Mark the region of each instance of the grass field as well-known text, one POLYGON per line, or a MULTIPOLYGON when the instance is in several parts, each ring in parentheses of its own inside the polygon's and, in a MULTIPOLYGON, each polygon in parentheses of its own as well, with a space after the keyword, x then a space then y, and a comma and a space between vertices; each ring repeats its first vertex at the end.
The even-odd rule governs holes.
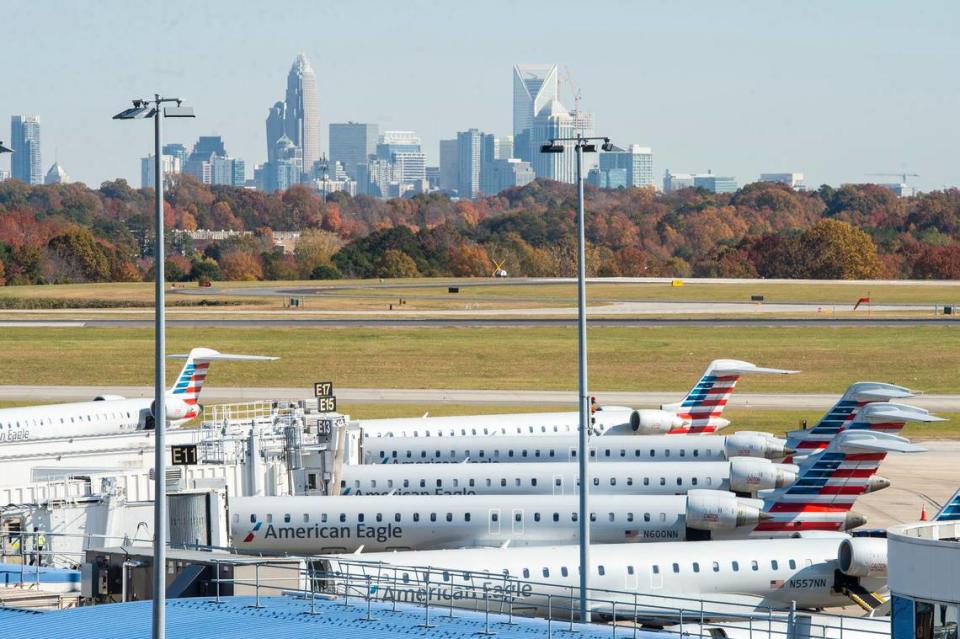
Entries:
MULTIPOLYGON (((221 386, 304 386, 322 378, 344 387, 564 390, 576 388, 576 332, 574 328, 450 328, 298 328, 168 329, 168 352, 185 352, 194 346, 208 346, 222 351, 280 356, 279 362, 252 364, 216 364, 211 373, 211 382, 221 386)), ((607 391, 684 391, 697 379, 710 359, 739 358, 765 366, 801 369, 803 373, 789 378, 760 376, 743 380, 741 389, 758 392, 840 392, 850 383, 865 379, 894 382, 931 393, 958 393, 957 374, 960 369, 959 337, 952 326, 921 326, 904 328, 874 327, 741 327, 735 328, 681 327, 594 328, 589 331, 590 387, 607 391)), ((126 328, 6 328, 0 331, 0 384, 75 385, 115 385, 150 384, 152 372, 152 330, 126 328)), ((171 360, 168 373, 171 380, 181 365, 171 360)))
MULTIPOLYGON (((418 279, 419 280, 373 281, 224 282, 214 284, 220 291, 196 296, 177 294, 174 288, 168 297, 169 301, 198 302, 205 297, 239 303, 230 309, 269 310, 283 308, 284 297, 251 296, 242 294, 245 288, 261 286, 284 289, 310 288, 323 289, 319 295, 307 295, 304 307, 310 310, 373 310, 388 311, 390 303, 397 307, 401 298, 406 301, 404 310, 455 310, 570 306, 575 303, 576 289, 571 283, 519 285, 524 280, 513 280, 482 286, 467 286, 484 280, 418 279), (459 294, 448 294, 448 285, 462 285, 459 294), (350 286, 360 287, 347 289, 331 288, 350 286)), ((795 302, 834 305, 844 309, 851 308, 858 298, 869 295, 874 304, 923 304, 938 305, 960 303, 960 287, 944 283, 914 284, 819 282, 688 283, 680 287, 673 287, 668 283, 621 283, 606 282, 588 285, 588 302, 594 305, 632 301, 686 301, 749 302, 752 295, 763 295, 766 302, 795 302)), ((97 300, 134 302, 147 305, 153 298, 153 284, 147 283, 87 284, 0 287, 0 298, 69 300, 77 305, 97 300)), ((195 284, 178 285, 196 289, 195 284)))

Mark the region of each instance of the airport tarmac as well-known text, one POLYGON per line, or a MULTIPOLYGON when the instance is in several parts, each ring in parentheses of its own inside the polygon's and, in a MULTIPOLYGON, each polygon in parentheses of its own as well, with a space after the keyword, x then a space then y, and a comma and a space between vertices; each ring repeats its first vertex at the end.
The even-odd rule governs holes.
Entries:
POLYGON ((914 441, 926 448, 928 452, 912 454, 890 454, 881 465, 879 474, 890 480, 892 484, 889 488, 858 498, 853 510, 868 517, 867 528, 886 528, 895 524, 916 521, 920 518, 921 508, 925 506, 928 517, 932 517, 943 503, 960 487, 960 465, 956 462, 960 456, 960 441, 954 440, 914 441))

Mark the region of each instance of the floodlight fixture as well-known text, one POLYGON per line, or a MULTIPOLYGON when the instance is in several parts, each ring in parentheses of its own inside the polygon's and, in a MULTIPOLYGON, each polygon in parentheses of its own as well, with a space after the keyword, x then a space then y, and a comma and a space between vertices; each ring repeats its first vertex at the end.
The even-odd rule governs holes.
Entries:
POLYGON ((137 100, 132 108, 129 108, 113 116, 113 119, 122 120, 145 119, 154 117, 156 114, 156 109, 150 106, 145 104, 141 101, 137 100))
POLYGON ((564 153, 564 146, 551 141, 550 143, 545 144, 541 145, 540 152, 543 153, 564 153))
POLYGON ((610 152, 614 150, 614 145, 610 142, 609 138, 604 138, 604 143, 601 145, 601 149, 606 152, 610 152))
POLYGON ((584 143, 580 145, 583 152, 596 152, 596 145, 593 143, 584 143))

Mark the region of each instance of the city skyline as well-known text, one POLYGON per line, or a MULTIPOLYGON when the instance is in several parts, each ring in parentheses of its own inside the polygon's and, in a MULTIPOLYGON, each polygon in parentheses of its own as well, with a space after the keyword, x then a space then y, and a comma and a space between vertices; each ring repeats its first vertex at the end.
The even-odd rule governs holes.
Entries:
POLYGON ((35 61, 37 65, 6 64, 0 115, 39 114, 43 123, 42 157, 55 157, 73 178, 92 185, 121 176, 135 186, 139 181, 139 159, 150 152, 149 132, 122 131, 108 118, 131 99, 160 89, 196 107, 198 119, 166 128, 165 140, 189 145, 201 135, 221 135, 235 156, 252 167, 267 160, 264 120, 291 62, 303 49, 317 75, 321 153, 329 152, 328 124, 347 121, 377 123, 381 130, 414 130, 422 137, 427 166, 438 166, 439 141, 471 128, 502 136, 513 131, 512 86, 505 77, 518 64, 560 64, 560 102, 572 112, 574 92, 583 94, 583 109, 596 114, 596 131, 622 147, 637 143, 655 149, 657 178, 666 171, 731 175, 744 185, 765 172, 804 172, 808 184, 899 180, 867 176, 876 172, 917 172, 912 182, 924 191, 960 183, 960 169, 951 158, 960 140, 952 118, 960 99, 960 90, 946 80, 959 58, 949 26, 960 10, 951 3, 933 3, 917 8, 892 2, 839 6, 817 1, 800 7, 756 2, 730 7, 611 2, 601 7, 605 29, 590 46, 578 46, 577 29, 532 7, 495 2, 484 10, 417 1, 414 12, 376 1, 333 10, 304 3, 281 15, 259 6, 222 20, 231 4, 212 2, 199 7, 176 1, 159 8, 147 3, 116 4, 111 11, 89 11, 69 3, 5 7, 2 16, 38 25, 36 33, 11 32, 5 44, 35 61), (420 45, 402 50, 392 67, 381 39, 400 28, 420 45), (252 30, 285 34, 278 43, 236 37, 252 30), (169 32, 177 34, 178 47, 153 55, 169 32), (455 12, 478 28, 464 32, 448 21, 455 12), (201 61, 209 55, 230 61, 209 72, 201 61), (349 34, 362 31, 370 37, 358 47, 349 34), (316 38, 316 25, 336 23, 316 38), (50 67, 41 78, 34 69, 50 67))

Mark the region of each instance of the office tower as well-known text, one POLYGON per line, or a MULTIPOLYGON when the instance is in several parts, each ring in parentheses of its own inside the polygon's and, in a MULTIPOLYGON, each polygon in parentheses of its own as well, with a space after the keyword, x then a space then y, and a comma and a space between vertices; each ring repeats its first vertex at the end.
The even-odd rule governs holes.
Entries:
POLYGON ((189 156, 187 149, 183 144, 175 143, 168 144, 165 144, 162 148, 162 155, 176 157, 179 161, 179 165, 181 168, 189 156))
POLYGON ((533 181, 536 176, 532 167, 529 163, 516 158, 508 159, 495 159, 486 166, 484 172, 484 184, 490 189, 484 193, 495 195, 506 189, 523 186, 533 181))
POLYGON ((514 155, 530 162, 537 151, 533 146, 530 137, 536 115, 550 102, 559 99, 559 89, 557 65, 522 64, 513 66, 513 130, 515 147, 514 155))
POLYGON ((274 155, 277 141, 285 135, 285 122, 286 106, 284 102, 278 100, 270 110, 266 122, 266 138, 268 162, 272 162, 276 159, 274 155))
MULTIPOLYGON (((154 171, 155 167, 154 157, 152 154, 141 159, 141 188, 155 188, 155 183, 154 171)), ((173 155, 161 154, 161 170, 166 179, 171 174, 176 174, 182 172, 182 165, 180 159, 177 155, 173 155)))
POLYGON ((650 148, 634 144, 625 149, 615 146, 613 151, 601 152, 598 159, 597 177, 592 183, 600 188, 635 187, 653 186, 655 181, 653 170, 653 154, 650 148), (622 177, 617 173, 614 179, 613 172, 621 169, 625 170, 622 177))
POLYGON ((211 160, 211 179, 210 184, 215 185, 244 186, 245 182, 245 164, 243 160, 227 157, 223 157, 213 156, 211 160))
POLYGON ((597 188, 608 189, 626 188, 628 186, 627 169, 623 168, 598 168, 589 170, 586 180, 589 184, 597 188))
POLYGON ((46 173, 44 180, 44 185, 63 184, 69 182, 69 177, 61 165, 57 162, 55 162, 46 173))
POLYGON ((40 148, 40 121, 38 115, 16 115, 11 117, 11 133, 10 146, 14 152, 11 161, 11 168, 12 178, 29 184, 38 185, 43 183, 43 177, 40 148))
POLYGON ((493 159, 509 159, 514 157, 514 139, 512 135, 510 136, 504 136, 495 138, 495 147, 493 159))
POLYGON ((374 157, 364 164, 357 165, 356 170, 358 186, 358 192, 364 194, 376 197, 389 197, 391 183, 395 183, 394 172, 394 166, 392 162, 374 157))
POLYGON ((480 195, 481 164, 483 155, 482 150, 484 135, 477 129, 468 129, 470 130, 457 133, 458 181, 457 191, 460 198, 473 199, 480 195))
POLYGON ((790 188, 797 190, 802 190, 805 188, 804 181, 804 173, 790 172, 788 173, 762 173, 759 178, 759 182, 787 184, 790 188))
POLYGON ((425 154, 420 151, 415 152, 396 152, 392 154, 392 162, 394 166, 395 179, 400 182, 406 182, 411 183, 425 179, 425 154))
POLYGON ((457 139, 439 140, 439 188, 446 191, 453 191, 457 189, 459 180, 458 169, 458 143, 457 139))
POLYGON ((436 190, 440 188, 440 166, 425 166, 425 176, 431 191, 436 190))
POLYGON ((207 157, 214 155, 221 157, 228 156, 224 144, 220 136, 200 136, 196 144, 194 145, 192 155, 197 155, 207 157))
POLYGON ((220 136, 201 136, 186 161, 182 166, 182 171, 192 175, 204 184, 238 186, 245 186, 245 164, 242 160, 230 157, 220 136))
POLYGON ((366 162, 370 156, 375 154, 379 135, 377 124, 346 122, 348 123, 330 123, 329 128, 330 161, 342 163, 348 175, 353 175, 356 166, 366 162))
POLYGON ((255 182, 258 189, 270 192, 285 190, 291 186, 301 182, 303 174, 303 160, 302 149, 284 135, 275 142, 273 153, 274 160, 266 162, 255 170, 255 182))
POLYGON ((321 157, 319 109, 315 73, 302 52, 297 58, 288 75, 286 98, 285 129, 286 136, 296 145, 303 149, 303 171, 308 172, 321 157))
MULTIPOLYGON (((480 192, 485 195, 495 195, 508 186, 503 186, 505 179, 509 186, 516 186, 512 177, 507 179, 499 176, 493 164, 499 160, 509 160, 512 156, 512 136, 498 137, 492 134, 482 134, 482 140, 480 166, 480 192)), ((501 165, 504 171, 509 165, 501 165)))
POLYGON ((542 145, 559 138, 571 138, 574 134, 574 119, 558 100, 552 100, 540 110, 534 119, 530 144, 531 149, 537 149, 532 163, 536 176, 573 184, 576 178, 576 156, 572 142, 562 142, 565 149, 563 153, 540 153, 539 150, 542 145))
POLYGON ((726 177, 713 175, 709 172, 706 174, 695 175, 693 186, 696 188, 703 188, 714 193, 733 193, 737 191, 738 187, 736 179, 732 177, 726 177))
POLYGON ((425 155, 422 151, 420 138, 412 131, 386 131, 379 136, 379 140, 376 149, 376 156, 379 160, 393 164, 395 168, 393 181, 408 183, 425 179, 425 155))

